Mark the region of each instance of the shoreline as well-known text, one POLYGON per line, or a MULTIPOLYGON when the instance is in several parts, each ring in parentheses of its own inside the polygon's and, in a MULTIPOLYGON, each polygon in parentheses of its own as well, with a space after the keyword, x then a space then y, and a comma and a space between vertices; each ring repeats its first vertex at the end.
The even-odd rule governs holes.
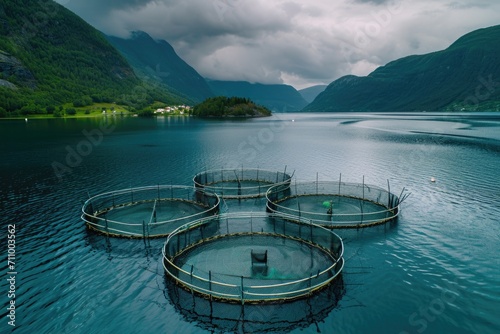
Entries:
POLYGON ((0 118, 0 121, 5 120, 34 120, 41 119, 39 120, 46 119, 88 119, 96 118, 119 117, 136 117, 143 118, 166 117, 182 117, 193 116, 191 115, 178 115, 180 114, 165 115, 146 117, 142 117, 138 114, 128 113, 124 114, 116 113, 114 114, 107 114, 85 115, 74 115, 57 117, 46 115, 37 116, 31 115, 11 117, 0 118))

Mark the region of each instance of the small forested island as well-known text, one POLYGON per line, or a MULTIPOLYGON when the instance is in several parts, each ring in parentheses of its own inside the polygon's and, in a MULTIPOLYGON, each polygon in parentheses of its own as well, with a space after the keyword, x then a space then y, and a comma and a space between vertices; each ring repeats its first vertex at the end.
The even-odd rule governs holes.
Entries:
POLYGON ((194 107, 191 115, 203 117, 262 117, 271 116, 271 111, 264 107, 256 104, 248 98, 219 96, 209 98, 194 107))

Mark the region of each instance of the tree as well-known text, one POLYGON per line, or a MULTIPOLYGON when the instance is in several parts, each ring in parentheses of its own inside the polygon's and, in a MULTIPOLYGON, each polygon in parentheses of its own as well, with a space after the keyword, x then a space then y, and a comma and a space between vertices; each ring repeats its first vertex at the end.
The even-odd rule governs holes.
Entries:
POLYGON ((67 115, 76 115, 76 109, 72 108, 66 108, 65 112, 66 112, 67 115))

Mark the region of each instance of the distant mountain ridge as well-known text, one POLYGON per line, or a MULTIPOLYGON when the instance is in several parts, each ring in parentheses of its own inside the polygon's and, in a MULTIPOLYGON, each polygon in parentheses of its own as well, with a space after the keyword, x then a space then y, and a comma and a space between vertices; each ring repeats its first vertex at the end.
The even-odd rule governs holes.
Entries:
POLYGON ((167 42, 163 40, 154 40, 151 36, 144 32, 140 31, 131 32, 131 38, 125 39, 111 36, 107 36, 108 41, 125 57, 139 77, 148 78, 167 86, 173 91, 195 103, 203 100, 214 95, 205 80, 198 72, 178 56, 172 46, 167 42))
POLYGON ((500 28, 499 25, 471 32, 461 37, 447 49, 429 54, 408 56, 391 62, 377 69, 364 78, 351 75, 345 76, 331 83, 313 102, 302 110, 307 111, 355 111, 370 112, 405 111, 439 111, 448 110, 452 111, 499 110, 500 106, 500 28))
POLYGON ((192 67, 179 57, 168 42, 155 40, 142 31, 134 32, 129 39, 105 36, 66 8, 50 0, 2 0, 0 7, 0 117, 28 114, 51 114, 70 105, 85 108, 93 103, 119 104, 134 112, 151 108, 155 105, 184 103, 195 104, 213 96, 240 97, 247 98, 274 111, 360 111, 364 112, 393 111, 450 111, 500 110, 500 25, 477 30, 462 36, 447 49, 423 55, 414 55, 395 60, 377 69, 365 77, 347 75, 333 82, 325 88, 317 86, 298 91, 292 86, 281 84, 271 85, 241 81, 206 80, 192 67))
POLYGON ((275 112, 280 112, 299 111, 307 105, 307 102, 293 86, 281 84, 268 84, 252 83, 244 81, 228 81, 208 80, 208 83, 214 93, 221 96, 231 97, 235 96, 248 98, 252 100, 256 103, 265 107, 275 112))
POLYGON ((310 87, 298 90, 298 91, 305 100, 309 103, 310 103, 322 92, 326 89, 327 85, 316 85, 310 87))

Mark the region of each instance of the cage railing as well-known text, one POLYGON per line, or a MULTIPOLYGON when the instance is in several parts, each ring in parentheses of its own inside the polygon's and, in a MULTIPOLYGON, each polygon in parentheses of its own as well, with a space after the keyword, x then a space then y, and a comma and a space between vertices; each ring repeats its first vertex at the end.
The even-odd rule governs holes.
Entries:
POLYGON ((290 185, 293 174, 286 173, 286 166, 283 172, 277 171, 272 171, 260 169, 248 169, 244 168, 238 169, 223 169, 204 171, 194 176, 193 180, 195 187, 205 189, 212 193, 216 193, 223 198, 242 198, 263 197, 271 185, 286 188, 290 185), (250 185, 250 181, 258 184, 250 185), (234 185, 224 185, 225 182, 234 185))
POLYGON ((408 196, 402 192, 402 196, 399 197, 388 190, 375 186, 362 183, 353 183, 330 181, 317 181, 315 182, 306 182, 296 183, 292 185, 287 189, 270 187, 266 194, 266 211, 297 221, 310 221, 328 227, 360 227, 373 225, 395 219, 399 215, 401 202, 408 196), (300 208, 300 199, 307 199, 307 196, 330 197, 333 209, 333 204, 335 200, 339 200, 346 198, 356 201, 359 206, 359 212, 354 213, 330 212, 312 212, 300 208), (374 211, 365 211, 365 207, 369 201, 381 208, 374 211), (286 201, 289 203, 295 201, 292 208, 282 204, 286 201))
POLYGON ((302 222, 298 223, 284 220, 280 217, 263 213, 239 213, 220 215, 208 218, 203 218, 179 227, 167 237, 163 250, 163 265, 166 273, 178 283, 193 292, 224 300, 246 302, 262 302, 275 300, 300 298, 327 285, 339 275, 343 267, 343 256, 344 248, 341 238, 330 230, 315 224, 302 222), (300 278, 291 279, 287 282, 282 279, 258 280, 258 285, 255 278, 224 274, 211 271, 207 272, 191 264, 190 271, 176 264, 176 260, 184 253, 189 251, 205 242, 233 236, 246 235, 267 235, 293 239, 318 249, 330 257, 331 263, 327 268, 315 273, 309 273, 300 278))
POLYGON ((81 218, 89 227, 100 232, 116 236, 139 237, 155 237, 167 235, 174 229, 168 230, 168 226, 180 226, 189 222, 205 217, 217 214, 219 210, 220 198, 215 194, 208 194, 202 189, 198 189, 194 187, 165 185, 157 185, 124 189, 98 194, 86 200, 83 205, 81 218), (149 219, 136 222, 125 222, 107 218, 107 214, 111 210, 144 203, 152 203, 149 219), (185 216, 172 218, 165 220, 157 220, 157 207, 162 206, 162 201, 178 201, 190 203, 204 209, 199 212, 185 216))

